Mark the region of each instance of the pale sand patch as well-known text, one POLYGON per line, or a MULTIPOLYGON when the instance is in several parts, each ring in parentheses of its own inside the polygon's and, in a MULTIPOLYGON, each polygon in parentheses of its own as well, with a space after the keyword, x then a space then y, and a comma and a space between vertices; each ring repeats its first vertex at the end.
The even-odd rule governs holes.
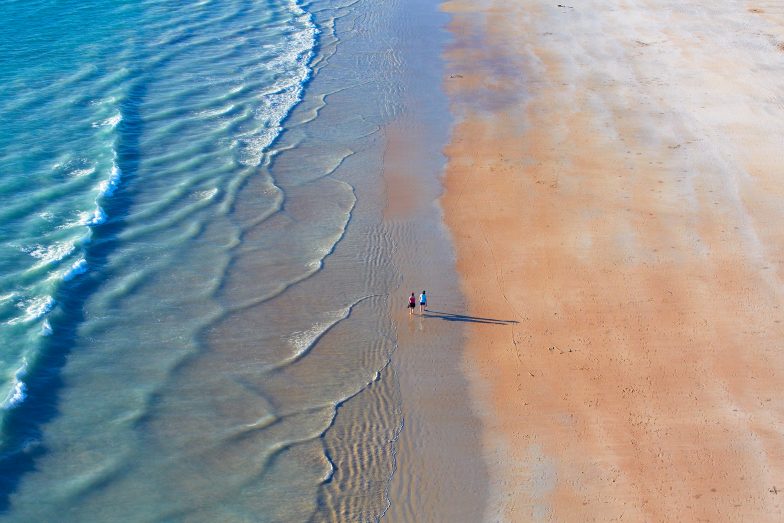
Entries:
POLYGON ((497 0, 482 4, 461 0, 448 3, 455 43, 445 54, 450 66, 445 81, 458 123, 449 146, 444 210, 457 245, 458 267, 473 316, 517 319, 518 325, 470 325, 467 361, 489 386, 484 448, 495 472, 496 506, 490 519, 574 521, 741 521, 781 521, 784 478, 784 330, 781 311, 784 258, 784 75, 781 42, 783 3, 608 1, 585 1, 558 8, 557 2, 497 0))

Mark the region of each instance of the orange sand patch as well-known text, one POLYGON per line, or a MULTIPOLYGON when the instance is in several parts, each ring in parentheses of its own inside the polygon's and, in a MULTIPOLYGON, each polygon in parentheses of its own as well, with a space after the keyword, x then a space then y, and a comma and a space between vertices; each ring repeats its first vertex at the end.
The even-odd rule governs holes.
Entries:
POLYGON ((538 1, 499 0, 482 4, 462 0, 447 3, 456 40, 446 55, 449 66, 445 83, 459 121, 446 152, 449 159, 443 207, 458 250, 458 267, 473 316, 518 320, 517 325, 471 325, 467 362, 488 389, 485 444, 498 492, 493 517, 519 521, 700 521, 781 521, 784 478, 784 328, 781 307, 784 270, 784 141, 784 77, 777 48, 765 44, 765 35, 782 29, 768 19, 754 18, 734 2, 586 2, 569 7, 538 1))

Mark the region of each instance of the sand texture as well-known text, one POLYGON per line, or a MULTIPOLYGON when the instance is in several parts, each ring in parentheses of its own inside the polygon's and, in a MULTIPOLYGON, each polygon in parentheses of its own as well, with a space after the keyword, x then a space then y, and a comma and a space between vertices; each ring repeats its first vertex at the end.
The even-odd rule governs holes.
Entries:
POLYGON ((495 492, 488 519, 519 521, 784 521, 784 316, 781 309, 784 272, 784 2, 588 0, 558 7, 557 1, 456 0, 442 6, 452 14, 445 83, 457 121, 447 153, 445 220, 456 241, 458 268, 471 315, 497 321, 470 323, 466 367, 475 371, 475 389, 487 408, 483 442, 495 492))

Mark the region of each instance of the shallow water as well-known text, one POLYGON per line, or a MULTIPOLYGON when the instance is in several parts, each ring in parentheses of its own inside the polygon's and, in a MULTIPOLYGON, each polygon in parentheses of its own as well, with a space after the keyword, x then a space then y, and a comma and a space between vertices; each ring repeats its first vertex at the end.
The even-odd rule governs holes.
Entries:
POLYGON ((233 521, 375 520, 387 513, 404 408, 398 377, 390 360, 398 339, 389 311, 403 276, 392 255, 403 235, 383 223, 384 185, 381 181, 385 126, 401 114, 405 89, 398 26, 411 5, 328 1, 206 1, 178 4, 156 1, 116 3, 93 0, 87 3, 11 2, 0 6, 3 55, 9 58, 0 73, 7 88, 0 95, 1 132, 0 331, 4 403, 2 434, 2 507, 8 519, 22 521, 188 520, 233 521))

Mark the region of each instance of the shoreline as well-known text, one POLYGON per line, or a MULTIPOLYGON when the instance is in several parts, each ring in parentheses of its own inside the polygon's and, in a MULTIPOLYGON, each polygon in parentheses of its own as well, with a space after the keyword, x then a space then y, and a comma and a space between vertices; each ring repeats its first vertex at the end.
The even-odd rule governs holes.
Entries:
POLYGON ((437 3, 420 4, 412 0, 402 0, 399 13, 396 51, 401 65, 402 112, 381 130, 384 143, 383 176, 385 199, 383 218, 384 234, 396 248, 391 249, 392 262, 399 276, 390 296, 388 313, 394 324, 396 344, 391 363, 399 385, 403 423, 396 445, 396 469, 389 487, 390 507, 383 519, 387 521, 481 521, 487 504, 488 476, 481 454, 481 427, 468 390, 469 384, 463 364, 466 321, 434 311, 465 315, 465 302, 455 270, 454 248, 448 231, 443 224, 442 210, 436 203, 443 191, 442 178, 445 166, 442 150, 448 141, 452 123, 442 82, 445 65, 441 53, 449 37, 445 27, 449 16, 439 11, 437 3), (405 307, 410 292, 420 293, 425 288, 430 296, 430 311, 410 316, 405 307))
POLYGON ((779 137, 784 133, 780 64, 783 17, 776 11, 724 2, 708 7, 691 2, 584 3, 574 8, 530 0, 523 5, 504 0, 475 3, 458 0, 444 3, 454 40, 445 53, 447 67, 444 81, 456 122, 447 152, 446 191, 441 200, 457 251, 457 268, 471 315, 500 321, 469 326, 466 363, 477 400, 485 405, 483 446, 494 492, 489 518, 507 520, 656 520, 689 519, 774 521, 783 517, 778 485, 784 473, 783 445, 777 436, 784 427, 784 402, 775 395, 784 375, 784 358, 777 353, 784 331, 779 320, 784 263, 775 256, 784 246, 775 226, 783 217, 779 137))

